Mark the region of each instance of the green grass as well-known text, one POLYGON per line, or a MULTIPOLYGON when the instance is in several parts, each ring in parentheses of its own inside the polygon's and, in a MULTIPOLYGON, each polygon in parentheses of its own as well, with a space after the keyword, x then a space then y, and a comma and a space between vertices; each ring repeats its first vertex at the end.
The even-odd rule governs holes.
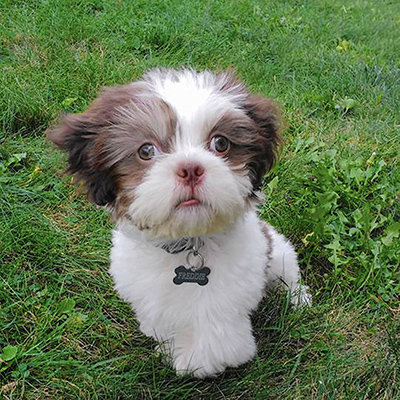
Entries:
POLYGON ((386 0, 230 1, 161 0, 157 1, 100 0, 75 1, 37 0, 3 0, 0 11, 0 396, 10 399, 338 399, 400 399, 400 217, 400 38, 400 2, 386 0), (267 199, 260 214, 292 239, 299 252, 303 274, 314 295, 313 308, 291 311, 285 296, 277 294, 263 301, 253 319, 259 350, 255 361, 212 380, 201 381, 177 377, 154 352, 154 342, 141 335, 129 307, 118 298, 107 273, 111 225, 105 213, 91 205, 73 188, 70 178, 61 175, 66 159, 44 142, 44 130, 62 112, 82 112, 103 86, 131 81, 153 66, 189 66, 219 70, 232 66, 252 89, 276 98, 284 108, 286 145, 279 164, 265 181, 267 199))

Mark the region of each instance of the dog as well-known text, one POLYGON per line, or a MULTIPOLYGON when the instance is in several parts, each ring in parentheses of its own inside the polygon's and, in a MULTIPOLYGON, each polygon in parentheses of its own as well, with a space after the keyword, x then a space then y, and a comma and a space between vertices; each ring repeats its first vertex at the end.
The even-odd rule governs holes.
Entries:
POLYGON ((280 112, 272 100, 251 92, 232 72, 214 73, 208 71, 156 69, 148 72, 137 82, 105 89, 84 113, 64 116, 57 126, 50 128, 47 138, 68 155, 68 171, 85 187, 90 201, 109 210, 116 224, 112 237, 110 271, 118 294, 132 306, 143 333, 159 342, 158 350, 167 355, 178 374, 190 374, 198 378, 212 377, 230 367, 236 367, 251 360, 256 355, 256 344, 252 332, 250 317, 268 288, 284 283, 295 305, 311 304, 311 297, 306 286, 300 285, 300 273, 295 250, 286 238, 257 217, 257 206, 260 202, 263 176, 275 163, 280 145, 280 112))

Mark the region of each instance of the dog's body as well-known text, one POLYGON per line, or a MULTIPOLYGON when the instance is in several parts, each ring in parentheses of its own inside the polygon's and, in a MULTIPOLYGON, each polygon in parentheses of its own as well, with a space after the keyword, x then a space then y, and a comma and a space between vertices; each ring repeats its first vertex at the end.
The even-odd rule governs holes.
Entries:
POLYGON ((100 96, 86 113, 65 118, 60 127, 50 133, 50 139, 69 154, 69 170, 85 183, 91 201, 111 210, 117 223, 113 236, 110 272, 114 279, 118 293, 132 305, 143 333, 159 341, 161 350, 171 357, 174 368, 180 373, 192 373, 198 377, 212 376, 230 366, 237 366, 251 359, 256 350, 250 322, 250 314, 261 300, 265 288, 283 280, 293 295, 293 303, 306 304, 311 301, 306 289, 299 284, 300 275, 295 251, 284 237, 258 219, 255 210, 263 175, 273 165, 279 140, 277 110, 269 99, 248 93, 245 86, 228 73, 216 75, 209 72, 155 70, 136 83, 112 89, 100 96))
POLYGON ((296 255, 291 245, 272 228, 268 228, 269 239, 265 236, 263 224, 251 210, 233 225, 229 231, 205 239, 201 252, 211 270, 208 285, 202 286, 192 283, 183 284, 178 286, 173 284, 174 270, 180 265, 186 265, 186 252, 170 254, 150 241, 134 226, 125 220, 114 232, 110 271, 116 285, 116 289, 122 298, 131 304, 140 323, 140 328, 143 333, 161 343, 165 353, 172 358, 174 368, 180 373, 193 372, 196 377, 205 377, 221 372, 228 366, 235 367, 252 359, 256 351, 256 347, 250 322, 250 313, 257 307, 267 285, 276 283, 283 279, 293 291, 293 300, 297 303, 308 303, 309 299, 304 291, 300 291, 298 284, 300 278, 296 260, 296 255))

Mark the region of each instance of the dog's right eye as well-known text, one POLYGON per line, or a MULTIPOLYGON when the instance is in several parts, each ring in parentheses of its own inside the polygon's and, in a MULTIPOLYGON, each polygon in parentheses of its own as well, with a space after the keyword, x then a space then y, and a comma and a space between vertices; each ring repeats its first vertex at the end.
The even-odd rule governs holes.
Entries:
POLYGON ((141 159, 146 161, 149 160, 153 159, 155 156, 159 154, 157 147, 150 143, 146 143, 139 148, 138 153, 138 154, 141 159))
POLYGON ((215 153, 221 155, 225 154, 229 149, 230 147, 230 142, 225 136, 217 135, 211 139, 210 146, 210 150, 215 153))

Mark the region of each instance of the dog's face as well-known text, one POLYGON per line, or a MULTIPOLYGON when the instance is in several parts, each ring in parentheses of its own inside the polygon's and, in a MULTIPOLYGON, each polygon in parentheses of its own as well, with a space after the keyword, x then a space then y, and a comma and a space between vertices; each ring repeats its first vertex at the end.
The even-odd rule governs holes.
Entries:
POLYGON ((231 73, 213 74, 207 71, 199 73, 189 70, 153 70, 138 82, 105 90, 85 113, 66 116, 58 127, 50 130, 48 138, 68 154, 69 171, 85 184, 90 200, 96 204, 110 208, 116 219, 128 218, 140 229, 155 237, 173 238, 204 235, 223 230, 254 203, 255 193, 260 189, 263 175, 274 163, 279 142, 278 129, 278 112, 270 100, 250 93, 231 73))

